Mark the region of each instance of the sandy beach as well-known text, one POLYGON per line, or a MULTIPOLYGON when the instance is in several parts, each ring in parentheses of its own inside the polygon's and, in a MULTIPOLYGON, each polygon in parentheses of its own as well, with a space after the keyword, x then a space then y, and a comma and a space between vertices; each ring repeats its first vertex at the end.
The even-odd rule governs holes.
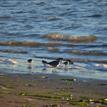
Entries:
POLYGON ((77 78, 69 76, 50 75, 48 74, 2 74, 1 72, 0 77, 0 107, 44 107, 107 107, 107 81, 103 80, 87 79, 77 78))

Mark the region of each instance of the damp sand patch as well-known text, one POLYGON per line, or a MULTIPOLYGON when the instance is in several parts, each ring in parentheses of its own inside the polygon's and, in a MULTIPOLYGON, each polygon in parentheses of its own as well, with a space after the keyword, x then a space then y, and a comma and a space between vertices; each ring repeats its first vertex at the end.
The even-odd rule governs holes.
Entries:
MULTIPOLYGON (((40 74, 32 75, 21 75, 15 74, 17 75, 6 75, 1 78, 0 77, 0 81, 3 83, 0 85, 0 89, 2 90, 0 94, 0 105, 2 106, 6 106, 7 103, 10 106, 8 107, 13 107, 19 105, 24 105, 21 107, 36 107, 33 105, 36 105, 38 107, 45 107, 43 105, 49 105, 46 107, 54 107, 50 105, 61 105, 65 107, 72 107, 76 106, 81 107, 94 107, 92 106, 97 107, 100 103, 101 107, 106 107, 107 105, 107 100, 106 95, 107 93, 105 88, 107 87, 105 86, 98 85, 104 83, 107 81, 93 80, 86 80, 85 82, 81 79, 77 79, 77 81, 73 81, 75 80, 71 79, 75 77, 69 77, 52 75, 47 75, 46 74, 47 78, 43 78, 44 74, 38 75, 40 74), (26 83, 32 84, 32 86, 30 85, 26 85, 26 83), (9 93, 5 92, 9 90, 9 93), (15 103, 14 104, 14 105, 11 104, 15 103), (41 106, 41 102, 42 104, 41 106), (19 100, 20 99, 22 100, 19 100)), ((54 106, 57 107, 61 107, 59 106, 54 106)))

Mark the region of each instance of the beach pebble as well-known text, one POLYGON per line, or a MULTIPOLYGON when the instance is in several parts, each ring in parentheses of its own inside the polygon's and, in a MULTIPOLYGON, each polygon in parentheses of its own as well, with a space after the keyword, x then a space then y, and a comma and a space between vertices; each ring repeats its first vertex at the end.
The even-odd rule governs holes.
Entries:
POLYGON ((75 78, 72 80, 75 82, 78 80, 75 78))
POLYGON ((89 99, 90 104, 93 104, 91 105, 95 104, 94 100, 93 99, 89 99))
POLYGON ((71 101, 73 99, 73 95, 71 93, 70 97, 71 101))
POLYGON ((60 105, 56 104, 52 104, 48 107, 62 107, 60 105))
POLYGON ((44 105, 41 107, 50 107, 48 105, 44 105))
POLYGON ((48 78, 48 76, 41 76, 42 79, 44 79, 48 78))
POLYGON ((43 107, 61 107, 61 105, 57 104, 53 104, 47 105, 48 104, 41 106, 43 107))
POLYGON ((105 98, 104 101, 107 101, 107 98, 105 98))
POLYGON ((66 100, 67 101, 71 100, 67 97, 66 100))
POLYGON ((63 100, 65 100, 65 97, 60 98, 63 100))
POLYGON ((32 84, 25 84, 25 86, 30 87, 32 87, 32 84))

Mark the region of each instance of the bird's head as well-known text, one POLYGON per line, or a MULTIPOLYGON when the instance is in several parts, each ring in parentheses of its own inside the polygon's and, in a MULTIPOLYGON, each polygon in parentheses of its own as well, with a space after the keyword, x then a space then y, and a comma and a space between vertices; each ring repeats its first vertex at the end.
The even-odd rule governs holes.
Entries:
POLYGON ((30 63, 32 62, 32 59, 28 59, 27 62, 30 63))
POLYGON ((70 60, 68 59, 66 60, 69 64, 73 64, 74 63, 70 60))

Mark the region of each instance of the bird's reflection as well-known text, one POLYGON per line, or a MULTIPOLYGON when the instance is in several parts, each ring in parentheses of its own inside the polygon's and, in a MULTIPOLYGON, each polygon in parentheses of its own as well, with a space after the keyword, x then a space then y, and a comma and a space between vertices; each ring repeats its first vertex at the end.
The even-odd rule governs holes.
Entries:
POLYGON ((58 69, 53 67, 43 67, 42 71, 46 73, 46 72, 53 73, 57 73, 58 71, 58 69))

